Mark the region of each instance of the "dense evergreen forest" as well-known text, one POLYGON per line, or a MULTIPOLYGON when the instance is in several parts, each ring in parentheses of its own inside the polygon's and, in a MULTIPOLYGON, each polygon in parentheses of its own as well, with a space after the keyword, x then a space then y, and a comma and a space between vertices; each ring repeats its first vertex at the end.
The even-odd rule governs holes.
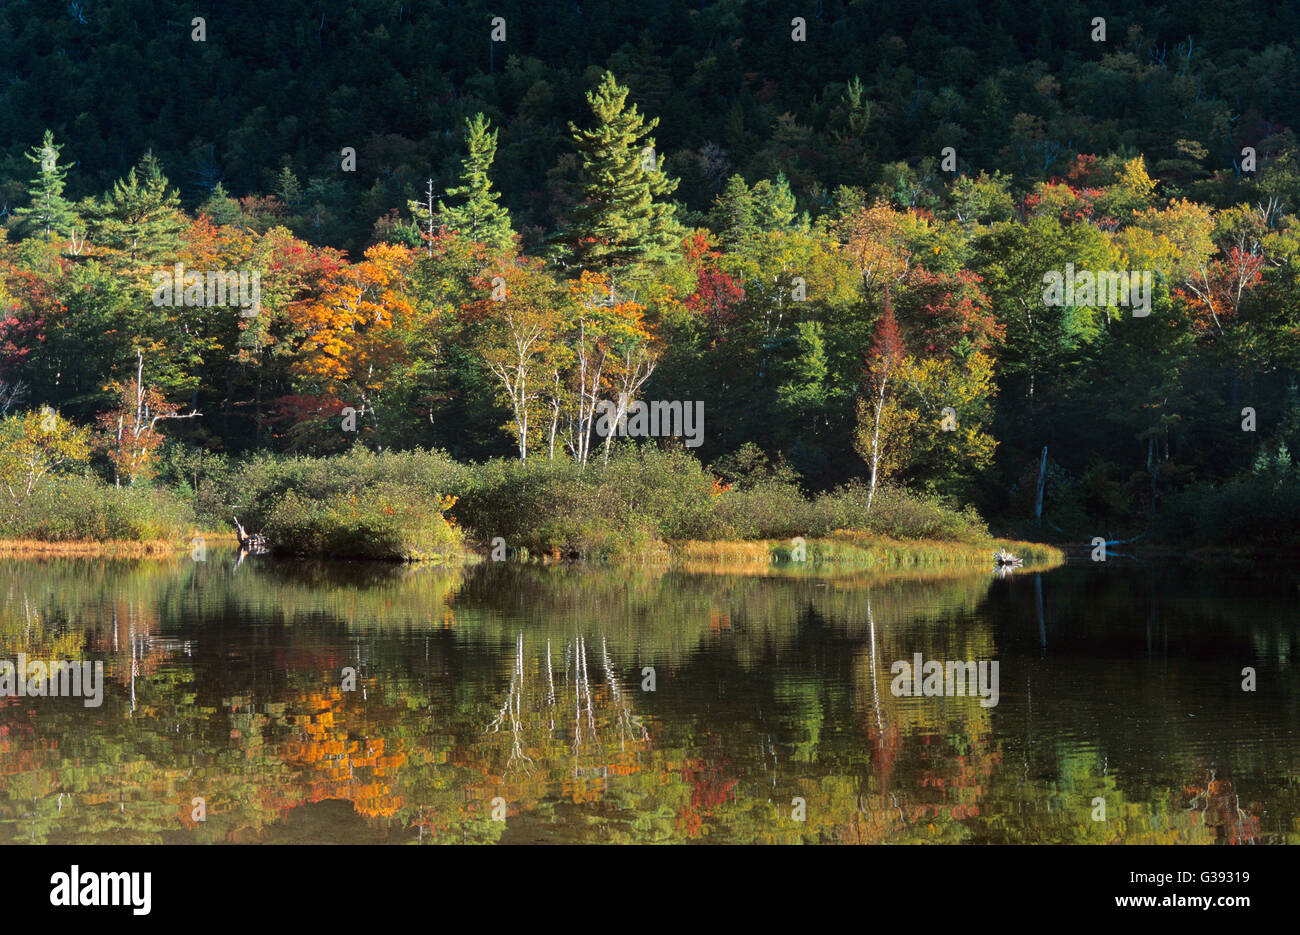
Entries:
POLYGON ((855 481, 895 484, 977 508, 1003 530, 1046 537, 1152 535, 1174 543, 1291 542, 1300 517, 1291 452, 1300 448, 1300 113, 1300 7, 1266 0, 1096 5, 949 2, 331 3, 14 2, 0 10, 1 69, 0 403, 15 478, 89 462, 107 482, 197 488, 229 458, 436 447, 465 462, 499 457, 604 462, 612 443, 595 431, 600 400, 701 401, 705 420, 696 456, 724 486, 777 475, 812 494, 855 481), (211 272, 227 271, 231 296, 214 301, 211 272))

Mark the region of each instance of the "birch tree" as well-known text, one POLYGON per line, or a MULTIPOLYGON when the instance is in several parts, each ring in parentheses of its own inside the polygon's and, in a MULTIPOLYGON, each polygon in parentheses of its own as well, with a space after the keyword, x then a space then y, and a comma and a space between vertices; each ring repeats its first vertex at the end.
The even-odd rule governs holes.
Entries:
MULTIPOLYGON (((495 280, 491 297, 475 304, 487 322, 479 354, 499 384, 502 394, 512 410, 513 424, 520 460, 529 457, 533 420, 540 417, 538 401, 550 384, 557 380, 560 365, 557 344, 560 321, 560 297, 556 285, 539 266, 507 266, 495 280)), ((559 404, 552 401, 551 454, 559 404)))
POLYGON ((99 415, 99 421, 103 434, 101 445, 114 467, 115 482, 119 487, 123 476, 132 485, 137 479, 152 475, 154 457, 162 439, 157 427, 160 421, 196 418, 202 414, 195 409, 185 414, 175 405, 167 401, 156 387, 145 385, 143 374, 145 356, 142 349, 137 348, 137 374, 125 384, 114 381, 106 388, 115 392, 119 401, 118 409, 99 415))
POLYGON ((867 508, 869 514, 878 482, 886 465, 886 448, 896 426, 893 411, 887 412, 887 405, 890 400, 891 384, 906 355, 906 349, 895 319, 889 291, 886 288, 883 312, 877 325, 869 363, 867 386, 868 398, 858 401, 859 429, 855 447, 868 463, 870 474, 867 508))

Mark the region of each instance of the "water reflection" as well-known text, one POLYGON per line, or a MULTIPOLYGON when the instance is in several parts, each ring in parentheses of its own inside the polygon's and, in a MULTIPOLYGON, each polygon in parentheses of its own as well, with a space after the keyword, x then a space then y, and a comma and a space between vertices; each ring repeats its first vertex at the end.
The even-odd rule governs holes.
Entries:
POLYGON ((525 640, 522 631, 518 634, 507 697, 486 733, 509 733, 509 754, 501 773, 504 780, 515 769, 531 775, 536 767, 550 773, 563 771, 563 759, 570 759, 573 777, 588 775, 608 777, 611 767, 604 762, 607 747, 613 760, 615 776, 627 773, 649 741, 648 729, 633 709, 610 657, 606 639, 602 636, 594 680, 586 637, 580 636, 564 642, 562 661, 553 657, 551 639, 545 639, 545 659, 525 659, 525 640), (557 661, 560 674, 558 691, 556 675, 557 661), (532 754, 545 760, 540 766, 532 754))
POLYGON ((1273 843, 1300 839, 1300 745, 1295 738, 1297 683, 1290 668, 1296 575, 1275 570, 1258 578, 1171 569, 1064 568, 1053 572, 919 578, 767 576, 488 565, 466 571, 323 563, 288 564, 209 553, 209 560, 0 562, 0 656, 103 660, 108 685, 98 709, 69 698, 0 697, 0 839, 24 842, 364 842, 557 841, 1273 843), (1003 676, 999 704, 982 707, 979 697, 900 697, 891 690, 893 664, 918 654, 933 660, 997 660, 1003 676), (1241 691, 1246 666, 1256 669, 1256 691, 1241 691))

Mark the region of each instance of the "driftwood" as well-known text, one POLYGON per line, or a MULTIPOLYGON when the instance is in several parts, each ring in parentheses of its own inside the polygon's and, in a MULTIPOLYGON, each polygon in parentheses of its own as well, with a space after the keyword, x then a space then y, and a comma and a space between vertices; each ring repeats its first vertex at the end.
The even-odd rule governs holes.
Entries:
POLYGON ((1023 560, 1008 551, 1003 547, 993 554, 995 565, 1000 568, 1019 567, 1023 564, 1023 560))
POLYGON ((236 517, 232 517, 235 523, 240 551, 252 554, 265 554, 269 552, 269 546, 265 536, 260 533, 248 535, 236 517))

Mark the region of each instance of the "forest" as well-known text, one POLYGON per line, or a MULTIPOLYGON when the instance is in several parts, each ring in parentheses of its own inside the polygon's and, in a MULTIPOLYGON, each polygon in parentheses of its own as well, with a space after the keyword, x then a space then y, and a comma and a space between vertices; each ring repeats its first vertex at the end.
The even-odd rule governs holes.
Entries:
POLYGON ((996 533, 1053 542, 1140 538, 1181 548, 1292 547, 1300 515, 1293 451, 1300 450, 1300 162, 1296 7, 1259 0, 1130 5, 1112 16, 1070 2, 1027 15, 1021 5, 725 2, 431 4, 298 2, 196 6, 140 0, 57 7, 15 2, 0 12, 0 37, 13 50, 0 91, 0 215, 0 539, 147 538, 226 523, 235 509, 280 537, 344 555, 379 526, 437 514, 440 524, 390 552, 409 557, 462 534, 585 551, 631 534, 651 539, 777 538, 867 528, 903 537, 973 539, 996 533), (702 406, 700 444, 613 436, 605 419, 636 427, 639 401, 702 406))

